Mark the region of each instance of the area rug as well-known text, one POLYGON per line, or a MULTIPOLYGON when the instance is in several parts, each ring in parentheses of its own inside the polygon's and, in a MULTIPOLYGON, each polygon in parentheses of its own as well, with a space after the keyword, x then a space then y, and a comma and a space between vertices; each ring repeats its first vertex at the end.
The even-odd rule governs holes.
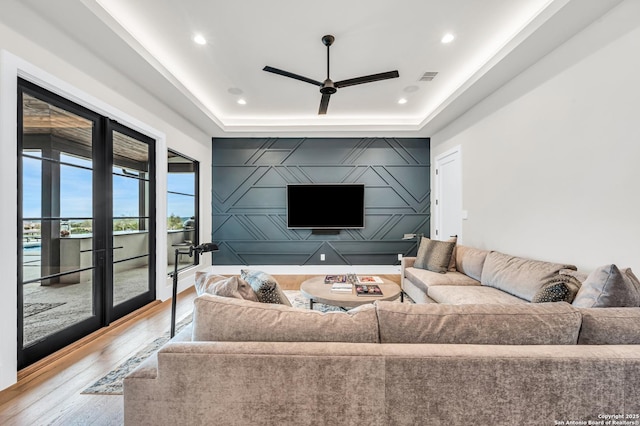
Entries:
MULTIPOLYGON (((80 393, 84 394, 115 395, 123 395, 123 378, 150 356, 156 352, 166 343, 170 340, 170 332, 167 332, 162 335, 146 346, 106 375, 80 393)), ((189 315, 176 324, 176 334, 182 330, 186 326, 191 323, 192 317, 189 315)))
MULTIPOLYGON (((83 391, 82 394, 115 395, 122 395, 123 391, 123 379, 128 373, 132 371, 146 359, 160 349, 165 343, 169 341, 169 331, 162 336, 157 338, 123 363, 83 391)), ((293 307, 309 309, 309 301, 297 290, 283 290, 293 307)), ((318 303, 314 303, 314 310, 323 312, 340 311, 344 310, 339 307, 318 303)), ((176 324, 176 333, 191 322, 191 314, 176 324)), ((405 297, 405 303, 414 303, 407 297, 405 297)))

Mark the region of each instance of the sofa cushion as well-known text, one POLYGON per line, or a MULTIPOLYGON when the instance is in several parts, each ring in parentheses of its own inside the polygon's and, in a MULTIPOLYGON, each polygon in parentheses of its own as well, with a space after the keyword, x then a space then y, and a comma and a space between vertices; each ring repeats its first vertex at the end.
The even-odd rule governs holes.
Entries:
POLYGON ((438 303, 449 304, 528 304, 528 302, 515 296, 494 288, 485 286, 433 286, 428 289, 428 296, 438 303))
POLYGON ((640 308, 609 308, 605 309, 595 308, 579 308, 582 315, 582 326, 578 340, 578 344, 592 345, 599 345, 640 344, 640 308))
POLYGON ((480 282, 483 267, 487 254, 488 256, 489 251, 461 245, 456 245, 456 270, 480 282))
POLYGON ((561 269, 577 269, 575 266, 528 259, 505 254, 498 252, 490 252, 487 256, 482 270, 481 281, 482 285, 494 287, 526 300, 531 301, 548 279, 558 274, 561 269))
POLYGON ((381 343, 432 343, 465 344, 520 345, 573 345, 577 342, 581 321, 581 313, 567 303, 519 304, 496 305, 404 304, 376 301, 381 343))
POLYGON ((195 288, 198 295, 206 293, 220 296, 238 298, 255 301, 258 301, 257 295, 246 281, 236 276, 228 277, 211 273, 203 272, 200 271, 195 273, 195 288))
POLYGON ((609 307, 636 307, 640 306, 640 283, 633 273, 630 268, 621 270, 615 265, 611 264, 600 267, 593 271, 582 284, 573 302, 573 306, 586 308, 609 307))
POLYGON ((480 286, 480 282, 473 279, 459 272, 448 272, 444 274, 411 267, 405 269, 405 276, 413 282, 423 282, 425 290, 431 286, 454 285, 459 285, 480 286))
POLYGON ((567 275, 572 277, 576 279, 579 285, 579 286, 585 281, 588 276, 588 274, 584 272, 576 270, 568 269, 562 269, 558 272, 562 275, 567 275))
POLYGON ((255 270, 241 269, 241 278, 247 282, 255 292, 259 302, 266 303, 280 304, 288 306, 292 305, 280 287, 276 279, 270 275, 264 272, 255 270))
POLYGON ((193 324, 193 341, 249 341, 330 342, 350 342, 379 343, 377 319, 375 307, 369 304, 344 312, 321 312, 297 308, 276 304, 266 304, 205 294, 194 299, 193 324))
POLYGON ((415 268, 424 269, 435 272, 446 273, 448 269, 452 253, 456 243, 454 242, 449 242, 433 240, 422 236, 414 265, 415 268))

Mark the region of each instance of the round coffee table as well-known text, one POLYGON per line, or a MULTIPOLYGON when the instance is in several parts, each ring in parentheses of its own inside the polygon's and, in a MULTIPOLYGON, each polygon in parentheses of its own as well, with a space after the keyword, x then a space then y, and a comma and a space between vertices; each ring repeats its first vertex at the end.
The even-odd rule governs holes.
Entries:
POLYGON ((319 303, 348 308, 352 308, 378 300, 391 301, 403 296, 400 286, 394 282, 382 277, 382 283, 377 283, 383 294, 380 296, 357 296, 354 288, 351 293, 331 292, 332 285, 324 283, 324 276, 318 276, 304 281, 301 285, 300 290, 302 295, 309 299, 309 308, 313 310, 313 303, 319 303))

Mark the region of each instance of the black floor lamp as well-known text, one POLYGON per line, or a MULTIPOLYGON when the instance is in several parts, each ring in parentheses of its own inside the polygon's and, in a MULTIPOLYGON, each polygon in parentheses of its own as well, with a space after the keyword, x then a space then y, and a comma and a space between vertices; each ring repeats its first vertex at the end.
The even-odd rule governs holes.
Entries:
POLYGON ((194 254, 199 255, 206 252, 214 252, 219 250, 218 246, 214 243, 204 243, 197 246, 192 245, 187 249, 182 250, 178 248, 175 249, 175 259, 173 277, 171 320, 171 331, 170 335, 172 339, 175 334, 176 301, 177 297, 178 271, 178 259, 181 254, 188 254, 191 258, 194 254))

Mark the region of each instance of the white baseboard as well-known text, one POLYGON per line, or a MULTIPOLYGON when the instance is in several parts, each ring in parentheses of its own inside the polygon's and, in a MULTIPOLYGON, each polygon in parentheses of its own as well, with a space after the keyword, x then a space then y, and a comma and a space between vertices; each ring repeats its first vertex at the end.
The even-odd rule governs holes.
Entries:
POLYGON ((213 265, 206 270, 221 275, 235 275, 239 274, 241 269, 250 269, 263 271, 272 275, 312 275, 335 274, 345 274, 349 273, 362 274, 400 274, 400 265, 213 265))

